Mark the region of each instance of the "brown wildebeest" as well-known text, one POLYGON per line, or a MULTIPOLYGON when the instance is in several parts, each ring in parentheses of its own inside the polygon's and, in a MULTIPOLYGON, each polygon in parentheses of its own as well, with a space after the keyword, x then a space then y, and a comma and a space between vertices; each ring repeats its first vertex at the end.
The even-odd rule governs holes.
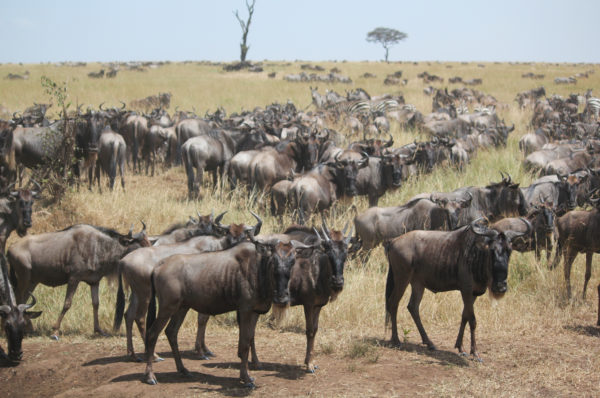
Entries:
POLYGON ((564 273, 567 290, 567 296, 571 299, 571 288, 570 279, 571 267, 578 253, 586 253, 586 270, 582 296, 585 300, 587 285, 591 277, 592 258, 594 253, 600 253, 600 210, 597 205, 600 205, 600 199, 597 198, 593 199, 589 199, 596 207, 590 211, 571 211, 562 216, 557 219, 557 232, 558 236, 555 257, 551 266, 552 270, 560 263, 560 256, 564 255, 564 273))
MULTIPOLYGON (((252 213, 258 221, 254 227, 237 224, 226 226, 220 225, 220 220, 224 213, 215 219, 216 228, 224 232, 224 236, 220 237, 210 236, 196 236, 185 241, 172 244, 141 248, 130 253, 121 259, 119 263, 119 272, 123 274, 131 289, 130 302, 126 315, 127 353, 133 360, 137 360, 134 351, 132 337, 133 323, 136 323, 142 337, 145 336, 146 326, 145 318, 151 297, 151 274, 160 261, 176 254, 190 254, 225 250, 247 239, 249 233, 253 236, 260 231, 262 220, 256 215, 252 213)), ((204 332, 209 316, 199 313, 198 320, 198 335, 196 349, 202 360, 213 354, 206 347, 204 343, 204 332)), ((118 331, 122 321, 124 306, 124 295, 122 282, 120 279, 117 297, 113 330, 118 331)))
POLYGON ((57 340, 62 319, 70 307, 75 292, 79 283, 83 281, 90 285, 94 317, 94 332, 105 335, 99 324, 98 316, 99 298, 99 282, 105 276, 116 272, 118 260, 131 251, 143 246, 149 246, 144 226, 142 231, 134 235, 131 229, 127 235, 123 235, 111 229, 83 224, 78 224, 59 231, 27 236, 11 246, 8 251, 8 259, 11 266, 11 277, 14 276, 17 302, 21 304, 39 283, 54 287, 67 284, 67 290, 63 308, 53 329, 52 338, 57 340))
MULTIPOLYGON (((297 239, 314 247, 307 257, 298 257, 292 269, 289 283, 290 301, 290 306, 302 305, 304 308, 307 344, 306 350, 305 363, 309 372, 314 373, 316 367, 313 361, 312 353, 321 310, 327 303, 334 300, 341 293, 344 283, 343 271, 348 252, 348 245, 351 240, 351 232, 345 237, 347 227, 342 231, 330 230, 323 221, 322 231, 320 235, 316 230, 300 226, 294 226, 287 229, 284 233, 293 239, 297 239)), ((274 306, 274 312, 281 311, 282 307, 274 306)), ((300 255, 305 255, 301 251, 300 255)))
POLYGON ((280 243, 274 246, 250 242, 243 242, 225 251, 172 256, 162 261, 152 272, 152 286, 160 304, 158 315, 153 321, 153 313, 149 311, 148 328, 146 335, 146 353, 147 363, 144 381, 152 385, 157 383, 152 367, 156 344, 159 334, 169 321, 166 332, 179 373, 190 374, 183 365, 177 344, 177 334, 187 312, 191 308, 203 314, 215 315, 237 310, 239 325, 239 336, 238 355, 241 359, 240 378, 246 387, 254 387, 253 379, 248 375, 248 353, 254 338, 254 333, 259 314, 268 312, 272 302, 286 304, 289 300, 288 283, 290 275, 290 268, 295 258, 295 251, 291 243, 280 243))
POLYGON ((37 318, 42 312, 31 312, 27 310, 36 304, 36 299, 32 296, 33 303, 29 304, 17 304, 13 290, 8 275, 7 262, 4 253, 0 253, 0 317, 2 320, 3 327, 7 340, 8 356, 0 346, 0 359, 5 359, 16 362, 21 360, 23 352, 21 346, 24 332, 30 319, 37 318))
POLYGON ((408 309, 419 331, 423 342, 433 351, 436 347, 426 334, 419 315, 419 307, 425 287, 434 293, 455 290, 460 290, 464 306, 458 335, 455 346, 461 355, 466 355, 463 349, 463 336, 466 323, 469 322, 471 334, 471 353, 477 361, 481 361, 477 349, 475 335, 476 321, 473 307, 476 297, 484 294, 488 288, 494 297, 501 298, 507 290, 507 281, 509 260, 511 252, 510 240, 519 234, 511 231, 504 233, 478 225, 476 220, 470 224, 450 232, 434 231, 413 231, 396 238, 385 245, 389 266, 386 287, 386 321, 392 321, 392 335, 391 342, 396 345, 400 344, 397 327, 397 315, 398 305, 409 282, 412 290, 408 309))

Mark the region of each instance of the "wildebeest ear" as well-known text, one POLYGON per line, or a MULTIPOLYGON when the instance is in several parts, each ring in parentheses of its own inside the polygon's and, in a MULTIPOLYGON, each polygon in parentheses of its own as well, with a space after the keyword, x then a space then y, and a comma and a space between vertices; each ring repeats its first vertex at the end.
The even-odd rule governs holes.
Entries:
POLYGON ((35 311, 29 312, 30 311, 26 312, 25 311, 24 316, 28 319, 34 319, 38 317, 42 314, 42 311, 35 311))

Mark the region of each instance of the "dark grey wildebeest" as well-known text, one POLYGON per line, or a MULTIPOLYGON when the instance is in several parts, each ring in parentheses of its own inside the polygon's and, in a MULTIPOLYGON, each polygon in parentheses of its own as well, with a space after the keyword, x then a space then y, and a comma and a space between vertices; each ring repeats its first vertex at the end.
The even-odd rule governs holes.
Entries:
POLYGON ((8 356, 0 346, 0 358, 12 361, 18 361, 22 359, 22 341, 26 327, 30 319, 37 318, 42 312, 31 312, 27 310, 36 304, 36 299, 32 296, 33 302, 30 304, 17 304, 13 289, 9 280, 6 257, 4 253, 0 253, 0 315, 7 340, 8 356))
POLYGON ((436 231, 413 231, 396 238, 385 245, 389 266, 386 287, 386 321, 392 320, 392 344, 400 345, 397 327, 397 312, 399 303, 409 282, 412 290, 408 309, 419 331, 423 342, 433 351, 436 347, 426 334, 419 315, 419 307, 425 288, 435 293, 456 290, 461 292, 464 306, 458 335, 455 346, 461 355, 467 355, 463 349, 463 336, 466 323, 469 323, 471 334, 471 354, 479 361, 475 335, 476 321, 473 307, 476 298, 484 294, 488 288, 494 297, 501 298, 507 290, 508 265, 511 252, 510 239, 519 234, 512 232, 501 233, 478 224, 476 220, 470 224, 450 232, 436 231))
POLYGON ((180 326, 190 308, 204 314, 215 315, 233 311, 238 312, 239 333, 238 355, 241 359, 240 378, 246 387, 254 387, 254 383, 248 372, 248 354, 254 339, 255 326, 259 315, 268 312, 272 302, 284 305, 289 301, 288 283, 290 276, 290 268, 294 261, 295 251, 291 244, 268 245, 250 242, 245 242, 223 251, 197 254, 175 255, 164 260, 153 270, 151 279, 153 291, 158 299, 160 309, 154 321, 150 311, 146 336, 146 353, 147 363, 144 381, 150 384, 156 384, 157 380, 152 367, 156 343, 160 332, 169 323, 165 332, 171 347, 178 372, 185 374, 190 373, 183 365, 178 347, 177 337, 180 326))
POLYGON ((61 321, 71 305, 72 299, 79 283, 84 282, 90 285, 94 317, 94 332, 105 335, 100 327, 98 319, 99 295, 99 283, 102 278, 117 271, 118 260, 131 251, 143 246, 149 246, 145 229, 134 235, 131 229, 127 235, 123 235, 111 229, 83 224, 78 224, 59 231, 27 236, 11 246, 8 251, 8 258, 11 268, 11 278, 17 282, 15 287, 17 302, 22 303, 38 284, 54 287, 67 284, 67 291, 62 311, 53 327, 52 338, 58 339, 61 321))
POLYGON ((125 189, 124 170, 126 159, 126 144, 124 139, 120 134, 116 133, 107 125, 100 136, 99 143, 98 164, 96 168, 96 178, 99 191, 102 192, 100 177, 101 169, 109 178, 109 190, 113 190, 118 166, 123 191, 125 189))
POLYGON ((455 200, 449 200, 445 198, 436 199, 432 197, 428 199, 415 199, 402 206, 382 208, 372 207, 355 217, 354 221, 357 237, 362 243, 362 248, 366 250, 372 249, 380 243, 391 239, 413 230, 451 230, 457 227, 460 211, 470 205, 471 197, 466 196, 455 200))
POLYGON ((0 247, 1 253, 5 253, 5 248, 6 242, 12 231, 16 230, 18 235, 22 237, 26 235, 27 231, 32 225, 32 218, 31 220, 33 199, 38 195, 39 191, 27 189, 21 189, 14 191, 9 190, 0 197, 0 247))

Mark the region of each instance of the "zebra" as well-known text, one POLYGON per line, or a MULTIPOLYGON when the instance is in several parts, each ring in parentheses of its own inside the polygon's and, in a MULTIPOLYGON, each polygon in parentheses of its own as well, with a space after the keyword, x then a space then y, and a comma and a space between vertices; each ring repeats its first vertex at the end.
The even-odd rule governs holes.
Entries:
POLYGON ((589 97, 586 102, 586 106, 585 110, 586 110, 588 114, 592 114, 594 116, 594 120, 597 120, 599 116, 600 108, 600 98, 594 97, 589 97))

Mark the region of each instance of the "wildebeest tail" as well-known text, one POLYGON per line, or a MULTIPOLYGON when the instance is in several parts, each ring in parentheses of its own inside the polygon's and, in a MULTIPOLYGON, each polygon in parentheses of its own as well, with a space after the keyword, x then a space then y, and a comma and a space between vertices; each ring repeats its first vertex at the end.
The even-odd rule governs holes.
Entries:
POLYGON ((124 314, 125 300, 125 296, 123 286, 121 267, 121 264, 119 264, 118 281, 118 287, 116 303, 114 320, 113 325, 113 331, 116 332, 120 329, 124 314))
MULTIPOLYGON (((147 313, 146 326, 146 334, 156 319, 156 294, 154 278, 154 273, 152 273, 151 278, 151 297, 147 313)), ((146 340, 147 335, 144 339, 146 340)), ((147 347, 147 340, 146 345, 147 347)))

